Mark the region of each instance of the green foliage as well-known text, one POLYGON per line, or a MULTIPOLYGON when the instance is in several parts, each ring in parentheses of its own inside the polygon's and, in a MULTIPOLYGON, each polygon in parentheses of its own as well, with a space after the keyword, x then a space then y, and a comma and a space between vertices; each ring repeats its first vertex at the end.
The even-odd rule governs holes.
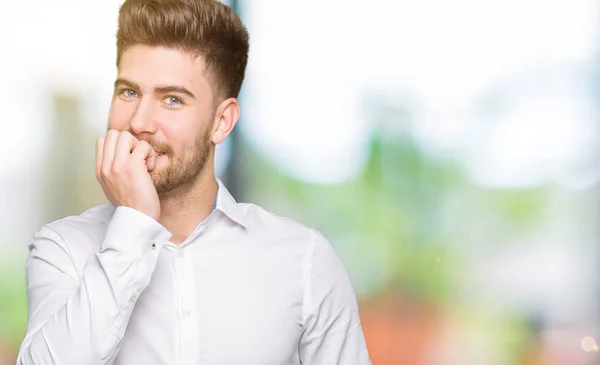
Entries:
POLYGON ((25 270, 23 262, 20 261, 18 267, 15 263, 6 261, 7 256, 4 256, 4 260, 0 260, 0 343, 10 351, 16 353, 24 336, 27 318, 27 302, 25 286, 25 270))

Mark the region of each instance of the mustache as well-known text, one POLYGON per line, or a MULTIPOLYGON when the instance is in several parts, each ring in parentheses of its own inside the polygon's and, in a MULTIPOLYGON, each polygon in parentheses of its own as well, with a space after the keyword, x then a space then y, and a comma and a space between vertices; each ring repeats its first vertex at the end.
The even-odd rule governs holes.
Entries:
POLYGON ((133 134, 133 136, 139 140, 140 141, 146 141, 154 150, 157 154, 173 155, 173 149, 168 143, 155 140, 155 139, 147 137, 148 136, 141 136, 133 134))

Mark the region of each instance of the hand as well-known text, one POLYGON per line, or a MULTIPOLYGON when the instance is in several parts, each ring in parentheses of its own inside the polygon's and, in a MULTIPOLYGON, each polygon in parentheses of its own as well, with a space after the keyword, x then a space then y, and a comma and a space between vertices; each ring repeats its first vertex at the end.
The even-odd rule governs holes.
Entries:
POLYGON ((153 170, 155 166, 156 153, 146 141, 140 141, 127 131, 120 132, 111 128, 105 137, 98 138, 96 142, 96 176, 103 189, 106 196, 114 206, 126 206, 137 210, 157 220, 160 215, 160 201, 155 187, 149 172, 153 170))

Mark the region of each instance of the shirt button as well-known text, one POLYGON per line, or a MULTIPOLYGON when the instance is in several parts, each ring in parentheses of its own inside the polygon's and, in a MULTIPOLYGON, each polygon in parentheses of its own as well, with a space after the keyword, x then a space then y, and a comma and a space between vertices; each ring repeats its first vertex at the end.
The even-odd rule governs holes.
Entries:
POLYGON ((191 313, 190 309, 184 309, 182 312, 183 316, 187 318, 188 317, 192 314, 191 313))
POLYGON ((152 250, 156 249, 157 245, 156 241, 152 240, 151 242, 150 240, 150 247, 152 250))
POLYGON ((130 302, 133 302, 131 303, 135 302, 136 298, 136 296, 132 296, 130 299, 130 302))

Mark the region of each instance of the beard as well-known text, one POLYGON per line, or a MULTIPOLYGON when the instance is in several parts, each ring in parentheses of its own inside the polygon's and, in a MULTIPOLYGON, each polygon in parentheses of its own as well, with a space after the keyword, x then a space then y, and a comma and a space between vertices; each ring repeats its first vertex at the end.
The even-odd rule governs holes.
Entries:
POLYGON ((193 145, 187 148, 179 154, 175 154, 173 149, 168 143, 155 141, 144 138, 155 151, 157 155, 165 154, 168 158, 168 165, 159 169, 149 171, 158 195, 162 198, 170 195, 184 193, 191 187, 205 169, 211 150, 210 137, 211 139, 211 128, 207 128, 204 133, 200 136, 193 145))

